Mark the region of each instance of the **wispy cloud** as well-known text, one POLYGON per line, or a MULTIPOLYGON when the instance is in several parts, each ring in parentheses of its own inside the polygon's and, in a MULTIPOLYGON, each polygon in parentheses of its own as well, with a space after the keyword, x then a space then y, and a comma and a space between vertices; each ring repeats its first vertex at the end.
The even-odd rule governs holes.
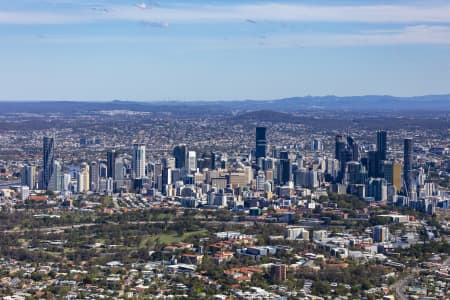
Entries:
POLYGON ((129 21, 144 20, 159 22, 164 21, 183 23, 184 22, 240 22, 244 20, 286 22, 350 22, 373 23, 450 23, 450 5, 350 5, 346 6, 338 5, 312 5, 272 3, 268 4, 211 5, 185 5, 181 4, 162 7, 155 7, 151 10, 142 9, 132 5, 125 6, 123 5, 107 7, 112 12, 102 15, 96 14, 91 11, 81 7, 76 11, 71 10, 57 12, 45 11, 0 11, 0 24, 53 24, 78 23, 100 21, 129 20, 129 21))
MULTIPOLYGON (((219 49, 256 48, 260 47, 273 48, 292 48, 315 47, 349 47, 403 45, 450 45, 450 26, 440 26, 418 25, 416 26, 408 26, 394 30, 384 30, 362 31, 355 33, 331 33, 309 34, 270 34, 253 37, 246 36, 240 37, 228 38, 189 36, 173 38, 169 36, 149 36, 145 35, 123 36, 110 35, 100 36, 69 36, 65 35, 55 36, 49 35, 30 38, 12 36, 3 39, 9 41, 32 42, 38 40, 44 43, 70 43, 79 44, 110 43, 133 43, 140 44, 145 43, 166 46, 189 45, 190 48, 202 49, 206 50, 211 49, 219 49)), ((141 23, 142 25, 161 28, 167 28, 169 25, 165 23, 141 23)))
POLYGON ((295 45, 308 46, 333 46, 337 47, 356 46, 371 46, 394 45, 450 45, 450 27, 443 26, 416 25, 418 26, 409 26, 395 30, 384 31, 380 30, 371 32, 369 31, 364 31, 357 33, 347 34, 343 33, 331 34, 327 33, 323 34, 305 34, 277 35, 266 38, 266 44, 276 47, 287 47, 295 45))

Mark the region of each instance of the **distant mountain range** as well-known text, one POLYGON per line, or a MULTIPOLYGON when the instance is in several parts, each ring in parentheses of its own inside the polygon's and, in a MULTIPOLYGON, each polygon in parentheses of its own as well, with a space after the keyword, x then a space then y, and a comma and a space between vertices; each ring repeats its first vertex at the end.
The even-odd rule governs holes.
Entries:
POLYGON ((21 112, 34 113, 70 113, 93 112, 107 110, 127 110, 147 112, 170 112, 176 114, 190 115, 200 113, 239 113, 251 111, 270 111, 287 112, 324 111, 372 112, 395 111, 450 111, 450 95, 433 95, 413 97, 399 97, 370 95, 368 96, 351 96, 347 97, 327 96, 318 97, 314 96, 288 98, 272 100, 242 100, 220 101, 161 101, 147 102, 121 101, 117 100, 108 102, 90 101, 7 101, 0 102, 0 113, 17 113, 21 112))

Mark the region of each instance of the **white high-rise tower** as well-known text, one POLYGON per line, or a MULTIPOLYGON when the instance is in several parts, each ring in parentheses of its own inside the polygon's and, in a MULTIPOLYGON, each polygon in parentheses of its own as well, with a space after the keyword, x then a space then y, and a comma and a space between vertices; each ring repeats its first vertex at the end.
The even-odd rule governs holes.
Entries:
POLYGON ((141 178, 145 177, 145 167, 146 163, 145 154, 145 145, 139 144, 134 144, 132 165, 134 178, 141 178))

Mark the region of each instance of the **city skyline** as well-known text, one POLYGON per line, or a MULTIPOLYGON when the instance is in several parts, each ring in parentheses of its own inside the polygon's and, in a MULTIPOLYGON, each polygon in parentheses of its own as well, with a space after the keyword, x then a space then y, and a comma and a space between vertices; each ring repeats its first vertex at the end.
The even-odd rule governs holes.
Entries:
POLYGON ((82 104, 78 110, 69 109, 62 103, 14 104, 19 110, 10 110, 5 102, 0 113, 0 207, 3 221, 0 269, 4 274, 0 290, 3 300, 25 299, 25 295, 51 299, 56 297, 83 298, 104 295, 115 299, 169 297, 221 299, 234 298, 288 299, 292 296, 307 300, 325 297, 342 300, 350 298, 391 299, 431 291, 435 298, 445 299, 450 287, 447 279, 449 272, 450 138, 448 112, 399 110, 393 111, 344 111, 331 108, 310 110, 286 105, 292 115, 273 111, 257 112, 254 101, 249 108, 235 102, 228 104, 232 110, 223 109, 226 105, 186 105, 180 110, 148 105, 154 110, 133 111, 134 103, 82 104))
POLYGON ((99 0, 0 0, 0 252, 0 300, 53 299, 194 299, 341 300, 450 299, 450 25, 450 0, 99 0))
POLYGON ((0 3, 0 35, 4 54, 0 60, 3 67, 0 78, 5 85, 0 95, 0 100, 110 100, 119 99, 139 101, 166 100, 195 100, 268 99, 309 95, 354 95, 387 94, 397 96, 406 96, 449 93, 450 63, 448 56, 450 41, 450 5, 444 1, 347 1, 338 3, 329 1, 219 1, 215 2, 185 1, 93 1, 48 0, 38 1, 22 0, 0 3))

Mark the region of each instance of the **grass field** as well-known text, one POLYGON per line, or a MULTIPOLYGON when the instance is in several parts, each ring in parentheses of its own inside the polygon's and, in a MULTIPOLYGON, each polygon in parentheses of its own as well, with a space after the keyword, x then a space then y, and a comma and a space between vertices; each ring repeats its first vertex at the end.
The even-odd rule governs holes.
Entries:
POLYGON ((206 230, 198 230, 200 231, 186 232, 181 236, 179 236, 175 233, 164 233, 156 235, 149 236, 141 241, 141 246, 144 246, 148 240, 150 240, 155 241, 158 237, 160 242, 160 243, 169 244, 176 242, 184 241, 185 240, 192 236, 197 235, 203 236, 207 234, 209 232, 206 230))

